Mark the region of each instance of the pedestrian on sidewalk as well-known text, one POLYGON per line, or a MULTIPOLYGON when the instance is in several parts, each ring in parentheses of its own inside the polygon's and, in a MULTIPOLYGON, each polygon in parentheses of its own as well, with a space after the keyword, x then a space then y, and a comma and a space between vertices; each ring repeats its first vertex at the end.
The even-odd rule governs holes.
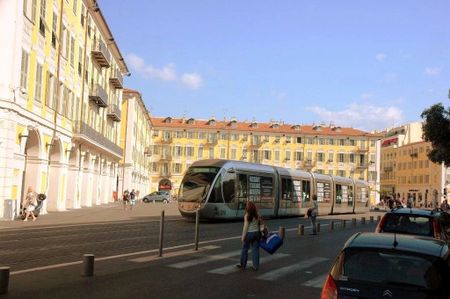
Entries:
POLYGON ((34 211, 37 205, 37 193, 33 191, 33 189, 30 185, 27 190, 27 193, 22 204, 25 214, 25 219, 22 221, 28 221, 29 216, 31 215, 34 221, 36 220, 36 216, 34 215, 34 211))
POLYGON ((123 193, 122 199, 124 208, 125 211, 127 208, 128 203, 129 205, 130 195, 128 189, 126 189, 123 193))
POLYGON ((130 210, 132 210, 132 209, 135 204, 135 200, 136 194, 134 189, 132 189, 132 191, 130 193, 130 198, 129 202, 130 206, 130 210))
POLYGON ((259 225, 260 221, 260 217, 257 210, 256 205, 252 202, 248 201, 246 205, 244 219, 244 224, 241 239, 243 246, 241 251, 240 262, 241 263, 236 266, 241 269, 245 269, 247 264, 248 255, 248 251, 251 246, 252 249, 252 270, 257 271, 259 267, 259 252, 260 230, 259 225))
POLYGON ((312 226, 312 231, 311 235, 317 235, 316 218, 319 212, 318 207, 317 199, 317 195, 315 194, 313 194, 312 199, 312 207, 308 209, 308 217, 310 218, 312 226))

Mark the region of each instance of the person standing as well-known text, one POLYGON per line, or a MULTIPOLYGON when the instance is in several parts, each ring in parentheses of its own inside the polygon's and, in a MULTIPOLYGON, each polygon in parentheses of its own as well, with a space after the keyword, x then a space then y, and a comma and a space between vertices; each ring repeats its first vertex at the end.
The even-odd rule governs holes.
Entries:
POLYGON ((248 251, 251 246, 252 249, 252 263, 253 261, 252 270, 257 271, 259 267, 259 252, 260 230, 259 225, 260 221, 260 217, 257 210, 256 205, 252 202, 248 201, 246 205, 244 219, 244 224, 242 233, 241 240, 243 244, 240 257, 240 264, 237 265, 238 268, 245 269, 247 264, 248 255, 248 251))
POLYGON ((27 193, 25 198, 22 204, 25 214, 26 212, 25 219, 22 221, 28 221, 28 217, 31 215, 34 221, 36 220, 36 216, 34 215, 34 211, 37 205, 37 193, 33 191, 33 189, 30 185, 27 190, 27 193))
POLYGON ((441 204, 440 208, 444 211, 447 212, 449 211, 450 207, 448 203, 447 199, 444 199, 441 204))
POLYGON ((312 205, 310 213, 310 218, 312 226, 312 235, 317 235, 316 218, 319 212, 318 207, 317 199, 317 195, 315 193, 312 197, 312 205))

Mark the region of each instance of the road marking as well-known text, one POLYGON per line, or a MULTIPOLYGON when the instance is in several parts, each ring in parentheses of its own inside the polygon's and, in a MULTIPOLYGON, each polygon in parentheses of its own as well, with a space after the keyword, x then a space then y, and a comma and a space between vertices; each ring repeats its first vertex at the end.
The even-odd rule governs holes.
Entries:
POLYGON ((73 262, 58 264, 52 265, 39 267, 22 270, 14 271, 9 274, 12 275, 13 275, 26 273, 38 271, 53 269, 64 267, 81 264, 83 262, 81 261, 75 261, 77 262, 73 262))
POLYGON ((318 276, 310 280, 309 280, 302 284, 302 286, 307 286, 317 288, 322 288, 327 277, 328 273, 325 273, 325 274, 318 276))
POLYGON ((223 259, 227 259, 234 256, 240 255, 241 249, 236 251, 229 252, 222 254, 205 256, 205 257, 197 259, 181 262, 169 265, 169 267, 180 269, 198 265, 207 263, 213 261, 221 260, 223 259))
POLYGON ((189 249, 178 251, 173 252, 169 252, 163 255, 163 257, 158 257, 160 256, 156 255, 141 257, 129 260, 128 261, 140 263, 149 262, 155 260, 164 258, 168 258, 185 255, 197 253, 220 248, 220 246, 209 245, 204 247, 200 247, 198 251, 196 251, 193 249, 189 249))
POLYGON ((307 260, 300 262, 296 264, 280 268, 276 270, 271 271, 257 277, 257 279, 272 281, 277 279, 281 277, 297 271, 313 266, 315 264, 328 260, 328 258, 318 257, 314 257, 307 260))
MULTIPOLYGON (((211 273, 224 275, 239 271, 241 270, 235 266, 237 265, 235 264, 232 265, 223 267, 215 269, 208 271, 208 273, 211 273)), ((280 253, 273 255, 264 257, 260 259, 260 262, 263 263, 272 261, 280 259, 291 255, 289 254, 280 253)))

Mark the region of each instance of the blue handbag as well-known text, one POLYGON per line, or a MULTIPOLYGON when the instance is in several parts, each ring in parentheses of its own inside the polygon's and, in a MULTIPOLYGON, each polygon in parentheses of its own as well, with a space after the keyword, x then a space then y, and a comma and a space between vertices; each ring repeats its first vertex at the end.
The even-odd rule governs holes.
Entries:
POLYGON ((262 238, 260 241, 260 247, 270 254, 272 254, 276 252, 279 247, 283 244, 283 239, 276 233, 270 233, 267 238, 262 238))

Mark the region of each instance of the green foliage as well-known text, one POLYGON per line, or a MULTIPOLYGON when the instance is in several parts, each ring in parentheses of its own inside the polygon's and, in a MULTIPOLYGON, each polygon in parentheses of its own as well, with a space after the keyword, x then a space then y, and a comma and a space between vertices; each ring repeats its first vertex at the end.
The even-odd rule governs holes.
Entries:
POLYGON ((432 107, 424 110, 420 116, 424 119, 423 130, 423 139, 432 143, 432 150, 428 154, 428 158, 435 163, 444 163, 448 168, 450 165, 450 106, 447 111, 441 103, 430 106, 432 107))

